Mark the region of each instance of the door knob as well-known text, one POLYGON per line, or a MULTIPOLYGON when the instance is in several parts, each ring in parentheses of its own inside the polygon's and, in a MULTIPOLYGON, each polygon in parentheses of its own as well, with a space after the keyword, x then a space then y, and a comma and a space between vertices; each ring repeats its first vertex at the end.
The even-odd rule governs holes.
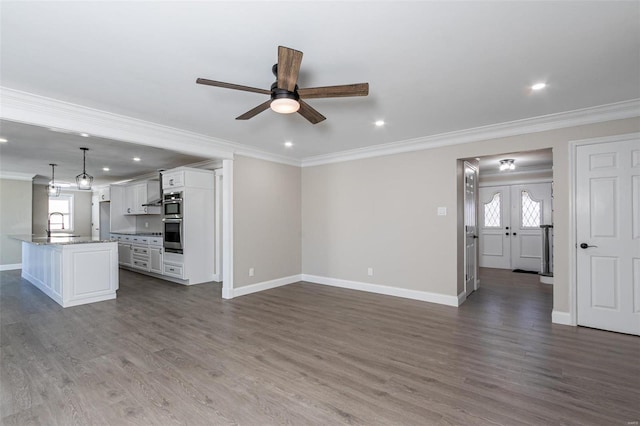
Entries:
POLYGON ((478 236, 477 235, 473 235, 473 236, 474 239, 478 239, 478 236))
POLYGON ((507 235, 507 236, 511 234, 508 232, 506 232, 505 235, 507 235))
POLYGON ((509 229, 508 225, 507 227, 505 227, 506 230, 510 230, 509 229))
POLYGON ((586 243, 581 243, 580 246, 580 248, 585 249, 592 247, 598 247, 594 245, 589 245, 586 243))
POLYGON ((516 236, 518 234, 515 232, 513 232, 513 236, 516 236))

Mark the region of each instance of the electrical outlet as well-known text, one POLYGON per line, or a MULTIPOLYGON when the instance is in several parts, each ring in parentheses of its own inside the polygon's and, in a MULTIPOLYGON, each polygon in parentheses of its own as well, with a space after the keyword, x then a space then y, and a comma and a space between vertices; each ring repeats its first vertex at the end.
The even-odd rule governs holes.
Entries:
POLYGON ((149 223, 147 222, 145 222, 145 228, 149 228, 149 223))
POLYGON ((438 207, 437 210, 437 215, 440 216, 446 216, 447 214, 447 208, 445 207, 438 207))
POLYGON ((254 276, 254 268, 252 267, 250 268, 249 269, 249 276, 252 277, 254 276))
POLYGON ((373 268, 371 267, 369 267, 367 271, 368 276, 372 276, 374 275, 373 268))

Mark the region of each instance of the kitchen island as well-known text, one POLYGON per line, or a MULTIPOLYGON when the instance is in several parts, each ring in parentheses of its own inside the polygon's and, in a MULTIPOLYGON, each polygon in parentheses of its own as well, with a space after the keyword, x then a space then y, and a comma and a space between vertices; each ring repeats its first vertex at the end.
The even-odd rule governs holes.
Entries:
POLYGON ((63 307, 68 307, 97 302, 116 298, 116 292, 119 286, 118 269, 118 250, 116 241, 102 240, 80 236, 62 236, 54 234, 50 237, 30 235, 12 237, 22 241, 22 277, 31 283, 63 307))

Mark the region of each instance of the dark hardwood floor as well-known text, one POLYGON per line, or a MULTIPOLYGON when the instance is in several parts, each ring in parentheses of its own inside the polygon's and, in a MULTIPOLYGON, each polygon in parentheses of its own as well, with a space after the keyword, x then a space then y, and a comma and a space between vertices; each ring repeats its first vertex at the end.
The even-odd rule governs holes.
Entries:
POLYGON ((0 272, 0 423, 5 425, 174 424, 206 425, 219 424, 264 425, 268 424, 467 425, 485 424, 516 425, 528 424, 637 425, 640 420, 640 337, 551 324, 552 287, 539 283, 537 276, 489 269, 481 271, 481 287, 459 309, 421 302, 311 284, 299 283, 227 301, 220 299, 220 286, 216 283, 185 287, 122 270, 117 300, 63 309, 13 271, 0 272))

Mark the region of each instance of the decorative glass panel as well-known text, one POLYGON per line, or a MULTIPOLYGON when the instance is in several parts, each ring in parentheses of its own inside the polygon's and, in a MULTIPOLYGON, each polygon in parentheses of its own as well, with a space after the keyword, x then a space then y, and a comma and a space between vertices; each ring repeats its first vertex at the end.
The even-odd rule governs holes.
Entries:
POLYGON ((484 227, 501 227, 501 194, 499 193, 495 193, 492 199, 489 203, 484 203, 484 227))
POLYGON ((521 219, 523 228, 537 228, 540 226, 541 212, 541 202, 536 201, 532 199, 527 191, 523 190, 521 193, 521 212, 522 216, 521 219))

